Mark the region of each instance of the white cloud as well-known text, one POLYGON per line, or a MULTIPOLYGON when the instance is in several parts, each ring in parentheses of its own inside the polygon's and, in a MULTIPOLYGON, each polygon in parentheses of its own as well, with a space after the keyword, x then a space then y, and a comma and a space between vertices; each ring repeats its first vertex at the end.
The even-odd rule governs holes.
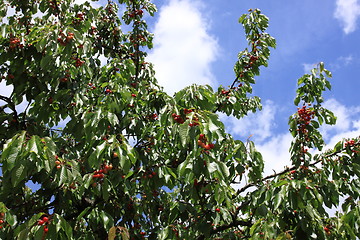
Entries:
POLYGON ((228 126, 228 131, 232 134, 247 138, 251 135, 250 140, 254 141, 257 150, 262 154, 265 164, 264 174, 269 175, 273 173, 273 171, 279 172, 283 170, 285 166, 290 166, 290 157, 289 150, 292 139, 292 135, 288 132, 276 134, 275 127, 276 129, 275 117, 279 112, 280 109, 271 100, 266 100, 261 111, 255 113, 251 113, 247 116, 239 120, 235 118, 222 115, 221 118, 226 122, 226 126, 228 126))
POLYGON ((343 26, 343 31, 347 34, 348 34, 355 31, 356 29, 356 22, 360 15, 360 5, 358 1, 359 0, 337 0, 336 3, 336 9, 334 15, 342 24, 343 26))
POLYGON ((345 65, 345 66, 350 64, 354 59, 353 59, 352 55, 350 55, 345 57, 343 56, 339 57, 338 60, 339 61, 344 65, 345 65))
POLYGON ((349 56, 341 56, 336 59, 333 63, 330 63, 330 67, 334 73, 335 70, 336 71, 341 68, 349 65, 353 63, 355 59, 354 58, 352 55, 347 55, 349 56))
MULTIPOLYGON (((289 149, 293 138, 289 132, 277 133, 276 131, 275 116, 279 114, 280 109, 271 101, 267 100, 263 106, 263 110, 239 120, 235 118, 221 115, 221 118, 227 127, 227 131, 234 135, 246 138, 252 135, 250 139, 254 141, 257 149, 262 155, 265 163, 264 176, 271 175, 273 171, 278 172, 282 171, 287 166, 291 165, 289 149)), ((325 149, 333 148, 335 144, 345 138, 360 137, 360 106, 346 106, 342 104, 335 99, 329 99, 322 105, 326 108, 334 112, 337 117, 337 124, 332 126, 324 124, 320 129, 326 143, 325 149)), ((318 151, 313 151, 313 153, 318 153, 318 151)))
POLYGON ((277 109, 276 105, 274 105, 272 101, 266 100, 262 110, 255 113, 249 113, 246 117, 239 119, 232 117, 228 117, 222 114, 221 118, 227 123, 228 131, 233 134, 243 137, 247 138, 251 136, 252 139, 257 142, 261 142, 273 134, 272 130, 275 125, 274 120, 277 109))
POLYGON ((329 149, 332 147, 338 142, 345 138, 360 137, 360 106, 346 106, 334 99, 330 99, 325 102, 323 106, 334 112, 335 116, 337 117, 337 121, 336 125, 331 126, 327 125, 322 126, 320 130, 323 134, 325 140, 329 149))
POLYGON ((321 131, 326 139, 329 137, 330 132, 343 132, 348 130, 350 126, 351 123, 349 119, 350 115, 350 109, 343 105, 338 102, 338 101, 334 99, 330 99, 325 102, 324 101, 323 107, 324 107, 330 110, 334 113, 337 118, 337 124, 332 126, 330 125, 324 125, 321 127, 321 131))
POLYGON ((302 66, 303 64, 304 73, 306 74, 310 74, 312 69, 316 67, 317 65, 317 63, 303 63, 302 66))
POLYGON ((257 150, 262 154, 265 165, 264 170, 264 176, 266 176, 274 173, 274 171, 278 173, 279 172, 285 169, 285 167, 290 167, 291 164, 290 159, 290 155, 289 151, 293 138, 290 133, 285 133, 283 134, 279 134, 272 137, 267 141, 260 144, 256 145, 257 150))
POLYGON ((149 54, 148 58, 150 62, 154 63, 157 78, 160 85, 164 87, 165 91, 171 94, 193 83, 214 85, 216 82, 210 68, 211 63, 214 61, 218 54, 218 44, 216 39, 207 32, 209 27, 207 24, 208 20, 202 15, 201 6, 198 1, 182 0, 171 0, 168 5, 161 7, 158 20, 153 31, 155 35, 153 51, 149 54))
POLYGON ((74 3, 79 5, 85 3, 85 2, 89 2, 92 7, 97 8, 101 6, 103 4, 92 2, 94 1, 86 0, 75 0, 74 3))

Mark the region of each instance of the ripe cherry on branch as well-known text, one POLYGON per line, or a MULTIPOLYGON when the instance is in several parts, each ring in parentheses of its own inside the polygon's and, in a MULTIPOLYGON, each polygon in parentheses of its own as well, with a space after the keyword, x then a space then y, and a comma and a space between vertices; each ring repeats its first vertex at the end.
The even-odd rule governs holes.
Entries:
POLYGON ((172 116, 175 122, 180 123, 178 124, 183 124, 185 121, 181 116, 174 113, 173 112, 172 116))

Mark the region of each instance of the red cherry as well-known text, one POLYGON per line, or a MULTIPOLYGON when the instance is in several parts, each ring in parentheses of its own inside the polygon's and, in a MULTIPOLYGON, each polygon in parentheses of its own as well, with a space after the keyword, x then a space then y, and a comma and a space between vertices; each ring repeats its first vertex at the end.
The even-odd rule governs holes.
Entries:
POLYGON ((215 210, 216 212, 220 212, 221 211, 220 208, 216 208, 215 210))
POLYGON ((46 225, 44 228, 44 233, 47 233, 48 231, 48 229, 46 225))
POLYGON ((46 222, 50 219, 49 218, 45 216, 45 217, 42 218, 43 221, 46 222))
POLYGON ((46 222, 44 220, 38 220, 38 225, 42 225, 46 222))
POLYGON ((207 144, 203 147, 207 150, 211 150, 214 146, 213 144, 207 144))

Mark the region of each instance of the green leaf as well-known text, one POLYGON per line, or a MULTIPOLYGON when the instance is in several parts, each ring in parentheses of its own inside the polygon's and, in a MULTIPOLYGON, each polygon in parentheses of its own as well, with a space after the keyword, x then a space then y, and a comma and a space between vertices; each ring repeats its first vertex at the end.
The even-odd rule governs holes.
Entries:
POLYGON ((47 42, 47 40, 44 36, 44 38, 40 38, 42 39, 36 44, 36 49, 37 47, 38 52, 43 52, 45 46, 47 42))
POLYGON ((25 139, 25 131, 20 134, 14 136, 8 143, 4 145, 4 149, 1 155, 1 159, 4 165, 2 169, 3 173, 6 171, 10 171, 14 166, 16 160, 22 149, 25 139))
POLYGON ((218 162, 218 165, 221 172, 226 178, 230 176, 229 168, 227 167, 225 163, 221 162, 218 162))
POLYGON ((47 67, 53 59, 54 58, 50 55, 47 55, 41 59, 40 64, 41 68, 45 70, 47 69, 47 67))
POLYGON ((26 166, 24 164, 20 164, 20 165, 16 167, 17 168, 12 171, 12 176, 11 180, 12 180, 13 187, 17 187, 18 184, 23 181, 26 176, 26 166))
POLYGON ((68 176, 68 171, 66 167, 64 166, 62 166, 60 170, 59 177, 58 187, 59 185, 60 187, 63 183, 67 182, 68 176))
POLYGON ((100 216, 103 223, 103 225, 105 229, 110 229, 113 225, 113 219, 107 212, 103 211, 101 211, 100 216))
POLYGON ((185 146, 186 144, 189 132, 189 127, 186 123, 179 125, 179 133, 181 141, 182 146, 185 146))
POLYGON ((284 185, 284 186, 281 187, 281 189, 279 193, 275 195, 274 200, 274 205, 273 209, 278 209, 283 202, 283 200, 286 196, 287 191, 288 187, 284 185))
POLYGON ((274 184, 274 188, 277 188, 281 186, 285 185, 289 183, 287 180, 283 180, 274 184))
POLYGON ((61 228, 64 231, 67 237, 67 239, 73 239, 72 227, 71 226, 62 216, 58 214, 54 214, 55 222, 60 226, 57 226, 57 233, 61 228))
POLYGON ((7 212, 5 216, 5 220, 7 223, 8 224, 13 227, 14 226, 18 223, 16 215, 11 214, 11 212, 7 212))
POLYGON ((268 211, 268 210, 264 204, 260 205, 256 210, 256 213, 260 215, 261 216, 265 217, 267 215, 268 211))

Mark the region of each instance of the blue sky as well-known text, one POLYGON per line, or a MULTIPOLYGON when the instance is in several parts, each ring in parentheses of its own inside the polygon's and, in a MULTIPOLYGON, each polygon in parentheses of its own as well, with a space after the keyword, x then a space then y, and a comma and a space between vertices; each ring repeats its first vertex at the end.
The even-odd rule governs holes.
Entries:
POLYGON ((292 140, 287 127, 288 117, 296 111, 293 101, 295 95, 297 79, 322 60, 333 75, 332 82, 333 90, 325 94, 325 106, 334 111, 339 118, 336 126, 322 128, 326 143, 331 146, 345 137, 355 137, 360 135, 360 103, 357 98, 360 87, 360 48, 358 43, 360 39, 360 1, 354 0, 316 1, 311 0, 295 1, 280 0, 276 1, 254 0, 250 1, 240 0, 153 0, 159 11, 154 19, 149 20, 151 30, 155 35, 155 46, 148 57, 155 65, 156 75, 161 85, 171 94, 192 83, 209 84, 216 89, 220 85, 229 86, 235 77, 232 68, 236 60, 237 53, 246 47, 242 26, 238 22, 238 18, 250 8, 258 8, 271 19, 268 32, 277 39, 277 47, 272 53, 268 68, 263 68, 254 88, 254 94, 261 97, 264 107, 262 111, 240 120, 221 116, 229 132, 237 138, 245 140, 251 135, 266 161, 266 172, 271 173, 273 169, 280 171, 288 162, 288 149, 292 140))
MULTIPOLYGON (((360 103, 357 98, 360 87, 360 48, 358 43, 360 39, 360 0, 344 0, 322 1, 307 0, 297 1, 279 0, 273 1, 257 0, 153 0, 159 11, 154 18, 147 18, 150 30, 155 34, 154 47, 147 58, 154 64, 158 80, 168 93, 171 94, 191 84, 209 84, 215 89, 220 85, 229 86, 235 77, 232 69, 238 52, 247 47, 242 27, 238 22, 238 18, 250 8, 258 8, 271 19, 268 31, 277 41, 277 48, 272 51, 269 67, 263 69, 254 88, 254 94, 261 97, 264 110, 240 120, 221 116, 229 132, 236 138, 245 140, 250 136, 262 153, 266 162, 266 172, 271 173, 273 169, 280 171, 288 162, 288 150, 291 140, 287 125, 288 117, 296 111, 293 101, 295 95, 297 79, 320 61, 324 61, 326 66, 333 74, 332 84, 333 90, 325 94, 325 105, 339 117, 337 126, 321 128, 327 143, 331 146, 346 136, 353 137, 360 135, 360 103)), ((0 94, 9 95, 9 90, 2 81, 0 85, 0 94)), ((86 0, 75 0, 80 3, 86 0)), ((103 0, 95 4, 102 4, 103 0)))

